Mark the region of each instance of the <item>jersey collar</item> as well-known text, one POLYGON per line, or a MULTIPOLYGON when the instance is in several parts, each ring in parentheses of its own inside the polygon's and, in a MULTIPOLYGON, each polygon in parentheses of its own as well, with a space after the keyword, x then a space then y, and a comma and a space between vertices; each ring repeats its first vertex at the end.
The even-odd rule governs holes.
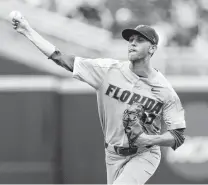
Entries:
POLYGON ((132 71, 130 68, 130 61, 125 61, 127 62, 123 62, 123 64, 121 68, 121 70, 123 74, 126 78, 129 81, 134 84, 135 84, 139 81, 138 80, 146 81, 145 82, 151 85, 155 85, 159 82, 157 82, 157 78, 150 79, 146 78, 143 78, 138 76, 133 72, 132 71))
POLYGON ((123 67, 122 65, 121 70, 123 74, 126 78, 127 80, 134 84, 140 79, 140 77, 136 75, 136 74, 131 71, 129 67, 130 67, 130 62, 128 61, 124 62, 123 63, 123 67))

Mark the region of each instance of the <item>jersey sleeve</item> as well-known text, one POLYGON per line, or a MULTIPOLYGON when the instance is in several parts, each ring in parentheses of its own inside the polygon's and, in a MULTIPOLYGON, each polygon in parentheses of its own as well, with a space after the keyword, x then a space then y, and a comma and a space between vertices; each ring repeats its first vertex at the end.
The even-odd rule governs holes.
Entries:
POLYGON ((162 116, 163 120, 166 124, 167 126, 167 130, 171 130, 183 128, 186 128, 186 124, 185 119, 184 110, 182 106, 181 102, 177 94, 174 92, 173 94, 169 96, 164 105, 163 110, 162 116))
POLYGON ((175 140, 175 145, 171 148, 174 150, 175 150, 183 144, 185 140, 185 138, 184 134, 185 128, 180 128, 182 129, 178 129, 170 130, 170 132, 173 136, 175 140))
POLYGON ((79 80, 87 83, 94 88, 97 89, 100 87, 103 81, 105 76, 109 69, 110 68, 115 64, 119 63, 118 62, 117 60, 109 59, 104 59, 100 58, 96 59, 83 58, 79 57, 75 57, 73 72, 73 78, 75 78, 79 80))

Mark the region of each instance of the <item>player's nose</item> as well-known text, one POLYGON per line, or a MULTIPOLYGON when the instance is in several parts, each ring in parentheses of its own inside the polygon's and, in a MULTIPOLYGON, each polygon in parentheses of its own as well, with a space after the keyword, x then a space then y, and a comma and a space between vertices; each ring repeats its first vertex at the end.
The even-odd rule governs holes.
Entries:
POLYGON ((131 46, 136 46, 136 39, 133 39, 130 43, 131 46))

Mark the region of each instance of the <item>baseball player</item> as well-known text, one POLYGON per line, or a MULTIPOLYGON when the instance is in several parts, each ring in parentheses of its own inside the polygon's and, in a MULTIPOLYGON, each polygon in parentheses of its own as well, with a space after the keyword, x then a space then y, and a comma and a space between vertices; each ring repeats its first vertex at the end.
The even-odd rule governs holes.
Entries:
POLYGON ((155 172, 160 162, 161 157, 160 146, 170 147, 174 150, 183 144, 184 140, 184 132, 186 125, 184 115, 184 110, 176 93, 162 74, 151 66, 150 60, 152 56, 156 51, 159 39, 155 30, 149 26, 145 25, 140 25, 133 29, 125 29, 122 33, 123 38, 128 42, 128 61, 120 61, 112 59, 98 58, 97 59, 83 58, 71 55, 65 55, 53 45, 47 41, 34 30, 30 26, 27 20, 23 17, 14 17, 12 20, 14 29, 26 37, 50 59, 67 70, 73 72, 73 77, 87 83, 96 90, 99 115, 102 128, 104 134, 105 146, 107 177, 108 184, 144 184, 155 172), (166 123, 167 129, 166 133, 161 134, 161 125, 166 123))

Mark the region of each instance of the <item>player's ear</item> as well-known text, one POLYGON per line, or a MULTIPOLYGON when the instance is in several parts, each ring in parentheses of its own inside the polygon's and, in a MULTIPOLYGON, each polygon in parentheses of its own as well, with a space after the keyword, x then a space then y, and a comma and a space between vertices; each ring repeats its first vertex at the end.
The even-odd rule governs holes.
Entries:
POLYGON ((151 45, 149 48, 149 52, 152 56, 154 53, 157 49, 157 45, 151 45))

